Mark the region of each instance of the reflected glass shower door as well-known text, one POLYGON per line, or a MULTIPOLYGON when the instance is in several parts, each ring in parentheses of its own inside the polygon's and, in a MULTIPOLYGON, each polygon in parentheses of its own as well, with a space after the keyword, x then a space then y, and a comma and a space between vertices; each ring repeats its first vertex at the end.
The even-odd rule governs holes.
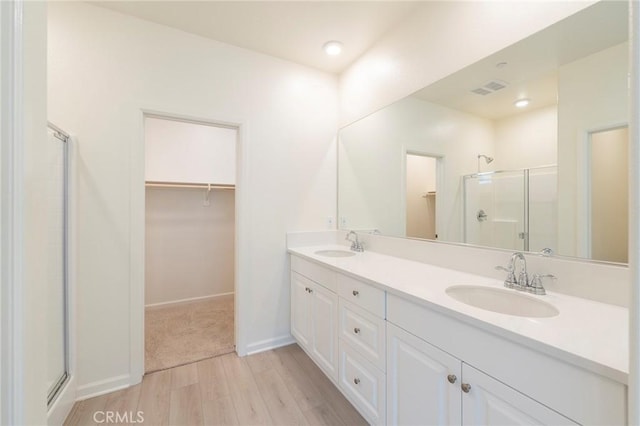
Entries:
POLYGON ((544 249, 551 249, 554 253, 557 252, 557 229, 558 225, 557 198, 557 165, 529 169, 528 202, 529 219, 528 230, 529 251, 535 252, 539 252, 544 249))
POLYGON ((466 243, 520 251, 528 250, 528 235, 526 226, 528 210, 526 204, 528 170, 518 171, 490 172, 464 176, 463 180, 464 190, 464 234, 466 243))
POLYGON ((47 250, 48 254, 46 267, 48 276, 46 324, 47 334, 47 401, 50 406, 68 378, 67 323, 67 284, 68 280, 67 267, 67 146, 68 136, 54 128, 49 128, 47 144, 43 146, 43 155, 47 155, 47 180, 44 184, 42 197, 43 209, 43 218, 46 222, 46 229, 48 245, 47 250))

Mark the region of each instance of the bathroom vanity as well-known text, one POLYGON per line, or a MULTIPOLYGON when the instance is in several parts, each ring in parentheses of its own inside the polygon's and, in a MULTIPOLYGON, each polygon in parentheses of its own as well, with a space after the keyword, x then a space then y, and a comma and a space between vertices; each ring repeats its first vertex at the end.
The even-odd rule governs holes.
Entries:
POLYGON ((549 311, 518 312, 517 302, 510 302, 513 314, 506 314, 471 306, 447 294, 447 290, 462 285, 497 291, 516 292, 504 289, 502 281, 373 252, 353 253, 346 246, 324 245, 291 248, 291 331, 298 343, 370 424, 441 424, 487 425, 498 424, 584 424, 625 425, 628 365, 627 309, 616 306, 551 292, 547 296, 517 295, 541 301, 553 308, 549 311))

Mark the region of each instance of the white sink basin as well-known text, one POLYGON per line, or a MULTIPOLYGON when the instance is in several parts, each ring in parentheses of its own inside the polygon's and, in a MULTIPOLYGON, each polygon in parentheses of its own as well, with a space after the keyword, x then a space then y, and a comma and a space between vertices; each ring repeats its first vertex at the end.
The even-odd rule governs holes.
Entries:
POLYGON ((490 311, 515 316, 541 318, 552 317, 559 314, 558 309, 546 302, 525 294, 517 293, 516 290, 511 290, 469 285, 455 285, 446 289, 447 295, 465 304, 490 311))
POLYGON ((355 252, 344 250, 320 250, 315 252, 316 256, 317 255, 328 257, 350 257, 355 255, 355 252))

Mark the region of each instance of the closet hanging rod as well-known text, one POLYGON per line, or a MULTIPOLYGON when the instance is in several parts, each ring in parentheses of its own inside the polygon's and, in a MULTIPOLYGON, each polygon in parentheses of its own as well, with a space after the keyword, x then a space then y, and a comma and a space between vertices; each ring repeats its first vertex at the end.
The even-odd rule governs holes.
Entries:
POLYGON ((175 188, 190 188, 209 189, 207 190, 215 189, 234 190, 236 185, 222 184, 193 183, 166 182, 148 181, 144 183, 146 187, 175 188))

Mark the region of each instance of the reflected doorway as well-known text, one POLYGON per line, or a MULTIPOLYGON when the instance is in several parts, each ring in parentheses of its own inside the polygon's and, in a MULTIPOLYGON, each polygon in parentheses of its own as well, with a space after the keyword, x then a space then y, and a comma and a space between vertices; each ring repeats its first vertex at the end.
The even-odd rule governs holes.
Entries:
POLYGON ((431 156, 414 153, 406 153, 406 236, 411 238, 432 239, 437 239, 436 218, 437 176, 437 168, 438 158, 431 156))
POLYGON ((628 127, 624 126, 590 133, 590 154, 589 159, 590 167, 589 171, 590 181, 590 243, 591 259, 624 263, 628 263, 628 127))

